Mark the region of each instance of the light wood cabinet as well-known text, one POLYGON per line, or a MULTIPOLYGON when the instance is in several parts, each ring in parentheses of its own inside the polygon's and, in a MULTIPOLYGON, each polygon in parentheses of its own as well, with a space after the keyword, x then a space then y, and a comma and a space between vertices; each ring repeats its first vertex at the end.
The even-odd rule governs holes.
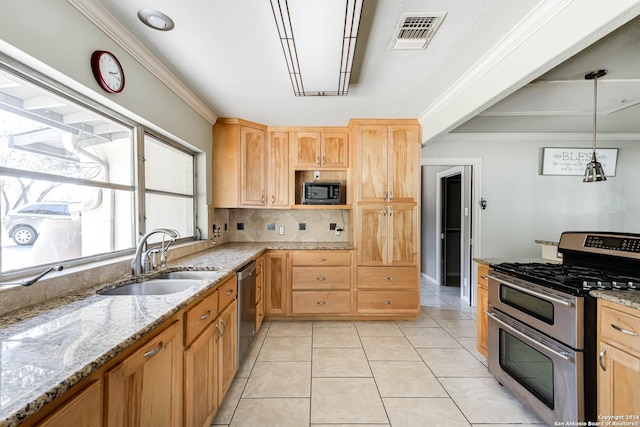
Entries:
POLYGON ((265 301, 263 296, 264 292, 264 276, 263 272, 264 258, 265 257, 261 256, 256 259, 256 297, 255 301, 256 309, 255 332, 256 334, 258 332, 261 326, 264 319, 265 311, 265 301))
POLYGON ((292 273, 291 285, 292 291, 292 314, 349 314, 351 310, 351 293, 352 259, 350 251, 333 251, 311 250, 309 251, 292 251, 291 255, 292 273))
POLYGON ((38 427, 66 427, 70 426, 79 427, 98 427, 102 426, 103 417, 102 414, 102 381, 98 379, 93 381, 41 421, 35 425, 38 427))
POLYGON ((184 426, 202 427, 210 425, 219 407, 218 394, 218 347, 216 341, 217 337, 214 323, 210 321, 208 327, 184 350, 184 426))
POLYGON ((181 425, 182 385, 181 365, 182 347, 180 340, 180 322, 176 321, 159 333, 142 347, 125 358, 119 363, 105 373, 106 413, 106 426, 111 427, 168 426, 177 426, 181 425))
POLYGON ((291 145, 291 167, 294 169, 320 169, 324 168, 345 169, 349 167, 349 154, 348 131, 344 130, 331 130, 330 128, 326 130, 310 131, 294 131, 290 132, 291 145))
POLYGON ((264 255, 265 295, 265 309, 266 315, 286 316, 290 314, 289 301, 291 292, 290 287, 289 275, 290 271, 289 260, 289 256, 287 251, 269 251, 264 255))
POLYGON ((411 204, 396 204, 359 204, 356 210, 357 258, 358 265, 382 266, 386 265, 395 266, 412 266, 418 264, 418 206, 411 204))
POLYGON ((251 207, 256 208, 280 208, 289 206, 289 170, 288 159, 289 149, 288 134, 284 132, 272 132, 268 135, 266 126, 238 119, 220 118, 213 127, 213 199, 214 207, 225 208, 251 207))
POLYGON ((289 196, 290 191, 289 148, 289 137, 287 132, 270 132, 268 141, 266 177, 267 181, 267 207, 274 208, 282 208, 289 207, 290 203, 289 196))
POLYGON ((640 312, 624 306, 598 299, 598 327, 597 331, 598 341, 598 396, 598 416, 621 416, 640 415, 640 401, 635 393, 640 389, 640 312))
POLYGON ((419 241, 420 229, 418 220, 420 201, 420 127, 416 120, 352 120, 350 124, 351 140, 355 142, 357 165, 355 173, 356 193, 355 236, 357 269, 356 282, 356 309, 359 314, 413 315, 419 314, 419 241))
POLYGON ((485 312, 488 308, 488 281, 487 276, 489 268, 487 264, 478 263, 477 274, 477 349, 483 356, 488 357, 488 318, 485 312))
POLYGON ((217 328, 219 332, 218 343, 219 365, 219 383, 218 396, 220 403, 224 399, 236 373, 238 368, 237 363, 238 323, 237 325, 238 311, 237 299, 235 299, 220 313, 217 324, 217 328))
POLYGON ((420 132, 419 125, 407 125, 397 124, 391 125, 354 121, 357 123, 353 129, 356 140, 357 166, 358 173, 357 188, 357 202, 372 203, 417 203, 420 196, 419 192, 420 172, 419 164, 420 154, 420 132))

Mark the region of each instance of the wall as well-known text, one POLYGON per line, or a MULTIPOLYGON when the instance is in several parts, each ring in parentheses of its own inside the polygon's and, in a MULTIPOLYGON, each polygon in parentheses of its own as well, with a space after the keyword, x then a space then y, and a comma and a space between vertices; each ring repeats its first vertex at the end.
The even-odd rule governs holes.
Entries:
MULTIPOLYGON (((164 134, 174 138, 203 153, 198 160, 198 166, 206 166, 206 173, 200 173, 198 193, 203 205, 211 202, 211 151, 211 125, 191 108, 66 1, 34 0, 3 0, 0 16, 0 52, 17 60, 91 98, 164 134), (107 50, 113 52, 119 59, 125 71, 125 90, 119 94, 107 94, 96 83, 90 68, 90 57, 94 50, 107 50)), ((208 218, 203 210, 202 218, 208 218)))
POLYGON ((637 141, 624 138, 617 140, 611 135, 598 138, 598 148, 619 148, 616 176, 608 178, 605 182, 583 183, 581 176, 541 176, 540 171, 543 147, 590 147, 591 135, 584 135, 579 138, 554 134, 544 137, 535 135, 463 134, 450 134, 423 148, 422 157, 431 158, 474 157, 482 158, 482 189, 475 199, 482 197, 487 200, 487 207, 480 217, 481 242, 477 255, 487 258, 496 257, 540 257, 540 247, 535 243, 536 239, 557 241, 564 230, 620 231, 640 233, 640 198, 636 189, 640 178, 640 146, 637 141))
POLYGON ((349 210, 307 210, 301 209, 285 210, 245 209, 229 209, 229 240, 235 242, 349 242, 349 210), (340 236, 336 236, 334 231, 330 229, 330 223, 335 223, 338 228, 344 228, 340 236), (285 227, 285 235, 279 235, 279 226, 285 227), (244 223, 244 230, 237 230, 237 223, 244 223), (299 230, 300 223, 305 224, 306 230, 299 230), (268 230, 268 224, 274 224, 275 230, 268 230))

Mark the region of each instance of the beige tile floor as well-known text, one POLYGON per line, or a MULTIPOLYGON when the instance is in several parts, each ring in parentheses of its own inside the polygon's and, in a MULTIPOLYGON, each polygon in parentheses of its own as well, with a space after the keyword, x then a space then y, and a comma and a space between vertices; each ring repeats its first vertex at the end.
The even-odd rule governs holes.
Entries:
POLYGON ((312 321, 266 322, 256 336, 214 421, 213 426, 248 427, 341 427, 376 427, 449 426, 502 427, 539 425, 544 424, 506 390, 499 385, 487 370, 487 360, 476 351, 476 309, 463 304, 458 297, 459 289, 432 286, 423 281, 421 285, 422 314, 414 321, 312 321))

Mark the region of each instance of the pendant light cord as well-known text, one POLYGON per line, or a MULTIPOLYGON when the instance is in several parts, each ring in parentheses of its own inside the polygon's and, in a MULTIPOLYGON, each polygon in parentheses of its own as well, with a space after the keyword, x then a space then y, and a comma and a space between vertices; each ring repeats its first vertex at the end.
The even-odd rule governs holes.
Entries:
POLYGON ((597 119, 597 81, 598 77, 596 73, 593 79, 594 83, 594 105, 593 112, 594 110, 593 119, 593 138, 592 142, 593 146, 592 159, 593 162, 597 161, 596 156, 596 141, 597 127, 596 123, 597 119))

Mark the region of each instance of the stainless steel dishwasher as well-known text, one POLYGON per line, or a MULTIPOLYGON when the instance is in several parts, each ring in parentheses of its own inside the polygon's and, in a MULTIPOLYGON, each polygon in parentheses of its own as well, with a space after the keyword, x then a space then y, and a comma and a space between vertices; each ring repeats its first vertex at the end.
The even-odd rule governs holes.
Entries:
POLYGON ((255 331, 256 305, 255 307, 256 291, 256 262, 252 261, 237 271, 238 293, 238 344, 237 361, 239 366, 245 355, 252 340, 255 331))

